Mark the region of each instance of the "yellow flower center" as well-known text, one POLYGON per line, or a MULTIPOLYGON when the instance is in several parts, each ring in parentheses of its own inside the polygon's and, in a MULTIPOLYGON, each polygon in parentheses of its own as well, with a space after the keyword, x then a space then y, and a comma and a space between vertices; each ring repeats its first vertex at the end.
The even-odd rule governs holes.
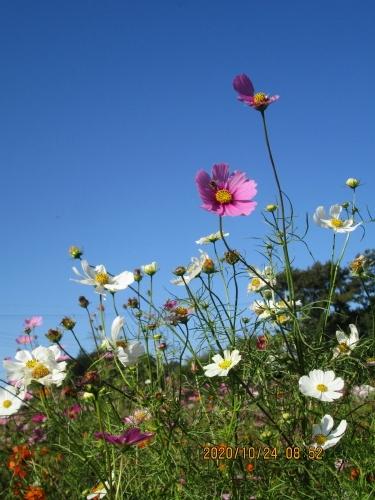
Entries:
POLYGON ((49 369, 46 366, 35 359, 27 361, 26 366, 27 368, 32 369, 31 374, 34 379, 38 379, 42 378, 46 376, 50 373, 49 369))
POLYGON ((265 93, 261 92, 260 93, 256 93, 253 97, 253 101, 256 106, 263 104, 265 104, 267 100, 267 97, 265 93))
POLYGON ((261 285, 261 282, 259 278, 256 277, 251 280, 251 286, 255 288, 261 285))
POLYGON ((177 308, 176 306, 175 313, 178 315, 182 316, 186 316, 188 313, 188 309, 184 307, 180 306, 178 306, 177 308))
POLYGON ((12 404, 13 403, 9 400, 4 400, 2 404, 4 408, 9 408, 12 404))
POLYGON ((289 317, 287 315, 283 314, 279 315, 276 316, 276 321, 281 324, 287 323, 289 321, 289 317))
POLYGON ((328 391, 328 387, 324 384, 318 384, 316 387, 316 389, 320 392, 326 392, 328 391))
POLYGON ((222 204, 226 204, 231 202, 232 200, 232 194, 226 189, 219 189, 215 194, 215 198, 218 203, 222 204))
POLYGON ((338 347, 341 353, 344 353, 349 351, 350 349, 347 343, 345 342, 341 342, 343 343, 340 343, 338 347))
POLYGON ((102 286, 109 283, 109 277, 107 273, 103 272, 100 272, 96 274, 95 279, 96 283, 97 283, 102 286))
POLYGON ((232 361, 228 359, 225 359, 219 363, 218 366, 222 369, 226 369, 230 367, 232 363, 232 361))
POLYGON ((336 228, 341 228, 343 225, 343 221, 339 219, 335 218, 332 218, 330 221, 331 225, 336 228))
POLYGON ((313 440, 319 445, 324 445, 327 440, 327 437, 324 435, 320 434, 313 436, 313 440))

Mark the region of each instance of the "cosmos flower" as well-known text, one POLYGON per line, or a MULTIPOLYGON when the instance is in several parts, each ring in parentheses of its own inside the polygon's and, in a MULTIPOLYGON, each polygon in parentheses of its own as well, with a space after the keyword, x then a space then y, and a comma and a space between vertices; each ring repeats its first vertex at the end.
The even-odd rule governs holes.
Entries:
POLYGON ((350 355, 352 350, 355 348, 359 340, 359 336, 357 328, 354 324, 350 324, 349 327, 351 332, 349 336, 340 330, 336 331, 336 337, 338 342, 338 346, 334 348, 333 358, 335 358, 341 355, 350 355))
POLYGON ((55 385, 60 386, 66 375, 66 361, 58 361, 61 353, 60 349, 55 345, 47 347, 40 346, 31 351, 23 350, 18 351, 15 356, 15 360, 4 360, 3 364, 8 376, 8 379, 14 381, 16 385, 26 387, 34 380, 45 386, 55 385))
POLYGON ((111 352, 112 351, 116 354, 121 363, 125 366, 129 366, 136 363, 139 357, 145 353, 143 346, 139 341, 127 341, 120 338, 120 332, 124 325, 124 317, 118 316, 112 321, 111 332, 111 337, 109 340, 106 336, 101 343, 101 348, 106 349, 111 352))
POLYGON ((276 279, 272 267, 266 266, 263 271, 261 271, 255 268, 256 273, 249 271, 250 282, 248 285, 248 292, 259 292, 263 290, 268 287, 268 284, 274 287, 276 284, 276 279))
POLYGON ((24 320, 24 327, 25 329, 29 329, 31 330, 37 327, 42 325, 43 321, 43 320, 42 316, 32 316, 31 318, 27 319, 24 320))
POLYGON ((198 276, 202 271, 205 262, 210 259, 209 255, 201 250, 199 250, 200 254, 200 257, 191 257, 191 263, 188 267, 183 277, 179 277, 171 281, 172 284, 178 285, 182 285, 189 284, 191 280, 198 276))
POLYGON ((212 363, 203 367, 206 377, 222 376, 226 376, 231 368, 238 364, 241 359, 241 355, 240 355, 238 350, 234 350, 231 352, 228 350, 224 350, 224 358, 219 354, 214 355, 212 358, 213 363, 212 363))
POLYGON ((146 409, 137 409, 135 410, 134 410, 133 414, 123 418, 122 421, 127 424, 135 425, 139 425, 151 419, 151 413, 146 409))
POLYGON ((111 434, 107 432, 96 432, 94 435, 96 439, 103 439, 111 444, 124 446, 125 445, 134 445, 151 439, 155 434, 151 432, 143 432, 138 428, 131 428, 118 435, 111 434))
POLYGON ((233 81, 233 87, 235 91, 239 94, 238 99, 245 104, 259 111, 264 111, 268 106, 270 104, 280 98, 278 95, 270 96, 262 92, 255 93, 253 84, 249 78, 246 74, 240 74, 235 77, 233 81))
POLYGON ((196 176, 196 184, 201 198, 203 202, 202 208, 221 216, 228 216, 249 215, 255 208, 257 203, 251 200, 257 193, 256 186, 256 182, 247 178, 245 173, 237 171, 230 174, 228 164, 215 164, 212 169, 211 176, 206 172, 201 169, 196 176))
POLYGON ((158 268, 158 264, 154 261, 152 263, 140 266, 144 274, 151 276, 152 276, 157 272, 158 268))
POLYGON ((314 222, 320 226, 320 227, 333 229, 334 232, 341 233, 346 233, 354 231, 362 222, 354 225, 354 220, 352 219, 342 220, 339 218, 342 210, 342 205, 331 205, 330 209, 329 218, 326 214, 323 206, 319 206, 315 211, 313 218, 314 222))
POLYGON ((312 447, 320 447, 325 450, 336 445, 337 443, 345 433, 347 426, 347 421, 342 419, 340 423, 337 427, 336 430, 332 431, 334 423, 333 418, 328 414, 323 416, 321 420, 320 424, 313 425, 313 442, 312 447))
MULTIPOLYGON (((217 231, 219 232, 209 234, 209 235, 202 237, 198 240, 196 240, 196 243, 200 245, 205 244, 213 243, 223 238, 220 231, 217 231)), ((224 238, 225 237, 229 236, 229 233, 223 233, 224 238)))
POLYGON ((83 279, 77 280, 71 280, 86 285, 94 286, 97 293, 104 294, 108 291, 114 293, 118 291, 126 289, 131 284, 134 282, 134 277, 133 272, 125 271, 115 276, 111 276, 107 271, 104 265, 100 265, 93 267, 85 260, 81 260, 81 264, 84 276, 79 273, 76 267, 73 267, 73 272, 83 279))
POLYGON ((344 380, 339 377, 336 378, 334 371, 323 371, 319 369, 311 370, 308 376, 302 376, 299 380, 299 391, 306 396, 313 397, 325 402, 331 402, 343 396, 341 391, 344 386, 344 380))
POLYGON ((31 335, 19 335, 16 339, 17 344, 24 345, 28 345, 32 343, 38 337, 31 335))
POLYGON ((25 396, 25 391, 23 390, 19 392, 16 388, 10 385, 5 385, 4 387, 0 387, 0 417, 7 417, 13 414, 17 413, 23 403, 25 396))

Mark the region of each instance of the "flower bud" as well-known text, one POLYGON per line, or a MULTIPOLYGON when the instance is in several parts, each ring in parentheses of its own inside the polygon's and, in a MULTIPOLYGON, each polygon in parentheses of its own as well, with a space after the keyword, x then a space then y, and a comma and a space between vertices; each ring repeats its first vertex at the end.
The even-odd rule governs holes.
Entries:
POLYGON ((343 202, 341 205, 341 207, 345 209, 349 208, 350 205, 349 202, 343 202))
POLYGON ((159 350, 163 351, 163 350, 167 349, 167 344, 164 342, 161 343, 157 346, 159 350))
POLYGON ((83 392, 81 396, 83 400, 87 400, 94 399, 95 397, 95 395, 93 393, 89 392, 83 392))
POLYGON ((73 330, 76 324, 76 322, 72 319, 68 317, 64 317, 61 321, 60 325, 61 324, 66 330, 73 330))
POLYGON ((160 334, 154 334, 153 337, 154 340, 160 340, 162 337, 162 335, 160 334))
POLYGON ((364 255, 360 255, 354 259, 349 265, 351 273, 356 276, 360 276, 364 274, 367 266, 368 262, 365 256, 364 255))
POLYGON ((140 282, 142 280, 143 276, 143 275, 140 269, 138 269, 138 268, 134 270, 133 273, 134 280, 137 282, 140 282))
POLYGON ((78 300, 80 307, 87 309, 89 305, 89 301, 83 296, 80 296, 78 300))
POLYGON ((199 365, 194 361, 193 361, 190 366, 190 370, 193 374, 197 374, 195 373, 199 372, 199 365))
POLYGON ((139 308, 139 302, 137 298, 129 298, 127 304, 125 305, 124 303, 124 307, 133 308, 139 308))
POLYGON ((184 275, 186 272, 186 268, 183 266, 179 266, 173 271, 173 275, 174 273, 175 275, 180 277, 184 275))
POLYGON ((202 266, 202 271, 207 274, 211 274, 215 272, 215 266, 213 260, 209 258, 207 258, 204 262, 202 266))
POLYGON ((352 189, 356 189, 360 184, 360 181, 358 179, 354 178, 348 178, 346 181, 346 185, 352 189))
POLYGON ((49 329, 46 335, 45 335, 49 341, 56 343, 60 341, 62 337, 62 333, 59 330, 55 329, 49 329))
POLYGON ((273 204, 268 204, 267 206, 266 204, 265 211, 270 212, 271 212, 271 213, 276 211, 278 207, 277 205, 273 204))
POLYGON ((156 262, 155 261, 151 263, 146 265, 143 265, 142 267, 142 271, 149 276, 153 276, 157 271, 158 270, 158 266, 156 262))
POLYGON ((232 251, 227 251, 225 254, 225 261, 229 264, 233 265, 237 263, 239 261, 240 257, 240 256, 239 252, 235 250, 230 250, 232 251))
POLYGON ((70 246, 68 251, 69 251, 70 256, 74 259, 80 259, 83 254, 83 252, 79 247, 75 246, 70 246))

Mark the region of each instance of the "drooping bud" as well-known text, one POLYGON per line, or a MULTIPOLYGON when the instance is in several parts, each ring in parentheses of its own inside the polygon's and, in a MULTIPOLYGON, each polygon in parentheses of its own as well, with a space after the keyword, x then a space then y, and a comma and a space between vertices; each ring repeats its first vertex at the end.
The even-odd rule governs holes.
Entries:
POLYGON ((167 349, 167 344, 164 342, 160 343, 157 347, 158 349, 162 351, 166 349, 167 349))

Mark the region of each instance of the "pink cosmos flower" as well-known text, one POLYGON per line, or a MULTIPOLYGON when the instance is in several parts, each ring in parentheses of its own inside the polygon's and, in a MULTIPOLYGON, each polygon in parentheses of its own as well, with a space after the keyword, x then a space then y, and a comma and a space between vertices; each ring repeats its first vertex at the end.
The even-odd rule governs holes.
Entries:
POLYGON ((250 201, 257 193, 256 187, 257 185, 255 181, 247 178, 245 173, 239 171, 235 171, 230 174, 228 164, 215 164, 212 169, 211 176, 206 172, 201 169, 196 176, 196 182, 199 193, 203 203, 202 207, 206 210, 217 214, 221 216, 227 215, 229 216, 248 215, 254 210, 257 204, 255 201, 250 201))
POLYGON ((151 439, 155 434, 151 432, 147 432, 143 433, 139 428, 133 428, 126 431, 119 435, 113 435, 109 433, 105 432, 98 432, 94 433, 95 439, 103 439, 111 444, 118 445, 133 445, 151 439))
POLYGON ((28 345, 26 344, 30 344, 38 337, 31 335, 21 335, 16 338, 16 339, 17 344, 28 345))
POLYGON ((25 330, 28 329, 32 330, 33 329, 36 327, 41 326, 43 322, 43 318, 40 316, 32 316, 31 318, 27 319, 24 320, 24 326, 25 330))
POLYGON ((245 74, 240 74, 235 77, 233 81, 233 88, 239 93, 238 99, 242 102, 255 109, 259 111, 264 111, 268 106, 270 104, 280 98, 278 95, 270 96, 262 92, 255 93, 253 85, 249 77, 245 74))
POLYGON ((64 413, 68 418, 73 420, 78 418, 80 415, 82 411, 82 407, 77 403, 75 403, 69 408, 64 411, 64 413))
POLYGON ((36 413, 38 414, 33 415, 32 419, 31 417, 32 422, 37 423, 42 423, 46 421, 47 420, 47 416, 45 414, 41 413, 36 413))

